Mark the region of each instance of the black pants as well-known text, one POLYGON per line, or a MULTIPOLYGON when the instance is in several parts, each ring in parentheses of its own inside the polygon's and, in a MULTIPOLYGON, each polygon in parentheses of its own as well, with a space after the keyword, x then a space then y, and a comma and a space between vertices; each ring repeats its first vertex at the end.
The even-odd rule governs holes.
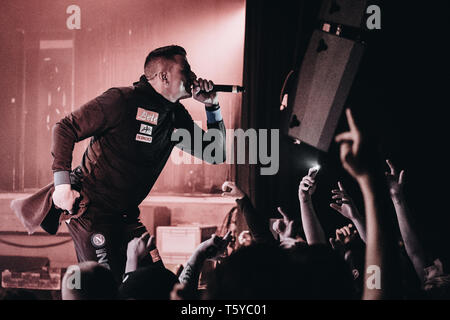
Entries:
POLYGON ((145 227, 135 215, 131 218, 125 214, 121 215, 109 215, 96 208, 90 208, 80 217, 72 220, 66 224, 73 239, 78 260, 78 262, 89 261, 95 261, 109 268, 113 273, 117 281, 120 282, 125 269, 126 259, 126 253, 128 242, 132 239, 140 236, 147 231, 145 227))

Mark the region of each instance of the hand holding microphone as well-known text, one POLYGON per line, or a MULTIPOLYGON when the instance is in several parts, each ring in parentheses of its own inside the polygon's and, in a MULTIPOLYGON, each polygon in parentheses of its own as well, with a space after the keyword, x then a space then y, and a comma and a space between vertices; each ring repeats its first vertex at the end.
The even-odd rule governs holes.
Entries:
POLYGON ((235 85, 215 84, 211 81, 206 80, 201 78, 197 78, 199 79, 193 81, 193 97, 197 100, 206 104, 205 102, 196 98, 201 95, 204 96, 210 93, 225 92, 236 93, 245 92, 245 88, 241 86, 235 85))
POLYGON ((200 78, 193 81, 193 86, 192 90, 193 98, 198 101, 205 104, 206 107, 214 106, 219 104, 217 92, 213 91, 214 84, 212 81, 200 78))

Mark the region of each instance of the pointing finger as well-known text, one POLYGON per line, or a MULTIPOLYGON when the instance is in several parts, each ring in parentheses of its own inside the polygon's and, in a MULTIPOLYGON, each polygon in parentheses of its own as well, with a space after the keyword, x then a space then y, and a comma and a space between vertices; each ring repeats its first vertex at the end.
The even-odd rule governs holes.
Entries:
POLYGON ((392 163, 389 159, 386 159, 386 162, 389 167, 391 172, 390 171, 391 175, 395 175, 395 168, 392 163))
POLYGON ((353 141, 354 139, 354 134, 351 132, 343 132, 335 137, 335 141, 338 143, 345 141, 353 141))
POLYGON ((281 207, 278 207, 277 209, 280 214, 282 215, 284 221, 285 220, 289 220, 288 216, 285 214, 281 207))
POLYGON ((348 107, 345 112, 346 112, 346 115, 349 127, 351 132, 355 132, 359 131, 358 128, 355 123, 351 110, 348 107))
POLYGON ((402 170, 399 175, 399 184, 403 184, 404 176, 405 171, 403 170, 402 170))

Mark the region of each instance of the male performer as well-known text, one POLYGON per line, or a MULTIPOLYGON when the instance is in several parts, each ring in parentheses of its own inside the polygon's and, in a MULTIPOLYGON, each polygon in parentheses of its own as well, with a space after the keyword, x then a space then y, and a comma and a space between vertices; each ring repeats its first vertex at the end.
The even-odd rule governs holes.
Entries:
POLYGON ((139 213, 138 205, 145 199, 163 168, 173 148, 179 142, 170 140, 175 129, 184 129, 190 133, 191 141, 181 141, 193 155, 202 158, 202 151, 211 143, 215 143, 216 157, 203 158, 212 164, 223 162, 225 155, 225 129, 219 107, 217 93, 212 91, 213 82, 196 78, 187 60, 185 48, 173 45, 156 49, 147 56, 145 63, 145 74, 131 87, 110 89, 61 120, 53 127, 53 143, 52 147, 54 180, 53 204, 70 213, 66 220, 69 231, 74 241, 79 262, 93 260, 110 267, 118 278, 123 272, 126 256, 126 245, 132 238, 142 235, 146 230, 138 219, 139 213), (213 142, 194 141, 194 129, 204 133, 193 121, 186 109, 178 101, 191 97, 205 104, 207 119, 208 133, 214 133, 213 142), (93 137, 83 156, 81 165, 72 171, 71 166, 74 143, 89 137, 93 137), (195 143, 202 148, 195 148, 195 143))

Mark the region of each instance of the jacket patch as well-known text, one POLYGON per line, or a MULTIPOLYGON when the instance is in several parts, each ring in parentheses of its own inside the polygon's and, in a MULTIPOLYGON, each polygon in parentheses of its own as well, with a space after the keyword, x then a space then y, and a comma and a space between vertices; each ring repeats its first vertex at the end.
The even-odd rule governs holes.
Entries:
POLYGON ((142 125, 141 123, 140 130, 139 132, 146 135, 152 135, 152 131, 153 127, 149 125, 143 124, 142 125))
POLYGON ((158 118, 159 114, 156 112, 150 111, 142 108, 138 108, 136 119, 140 121, 146 122, 155 125, 157 125, 158 118))
POLYGON ((106 240, 103 234, 98 233, 91 235, 91 241, 92 245, 96 248, 100 248, 103 247, 106 241, 106 240))
POLYGON ((151 143, 152 141, 152 137, 150 136, 146 136, 141 134, 137 134, 136 137, 136 141, 144 142, 147 143, 151 143))

